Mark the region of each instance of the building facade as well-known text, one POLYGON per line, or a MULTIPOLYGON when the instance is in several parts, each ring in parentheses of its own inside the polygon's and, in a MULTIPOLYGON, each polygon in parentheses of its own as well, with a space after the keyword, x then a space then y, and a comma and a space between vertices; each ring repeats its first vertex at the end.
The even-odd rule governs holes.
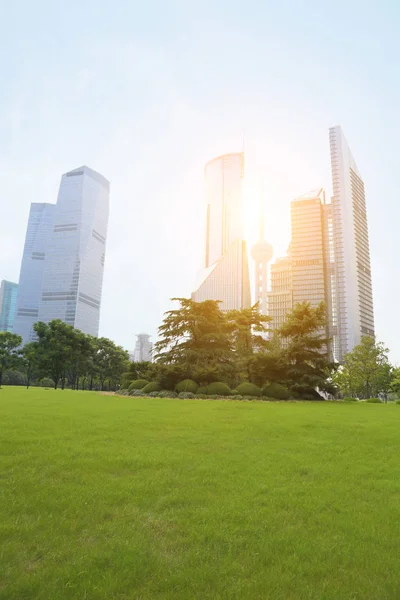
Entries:
POLYGON ((243 153, 235 153, 219 157, 206 164, 205 171, 206 229, 205 258, 204 269, 192 298, 198 302, 211 299, 221 301, 221 310, 239 309, 251 306, 250 281, 248 268, 247 249, 243 237, 243 195, 244 157, 243 153))
POLYGON ((374 316, 368 227, 364 184, 341 127, 337 126, 330 129, 330 145, 333 191, 332 210, 336 288, 336 309, 338 348, 338 360, 342 360, 343 356, 359 344, 363 336, 374 336, 374 316))
POLYGON ((293 306, 292 262, 291 257, 288 256, 277 259, 270 267, 271 276, 270 285, 270 290, 267 295, 268 315, 272 318, 269 327, 272 332, 276 331, 282 326, 286 319, 287 314, 292 310, 293 306))
POLYGON ((14 324, 17 304, 18 284, 5 280, 3 280, 0 285, 0 332, 14 332, 14 324))
POLYGON ((150 341, 150 335, 143 333, 137 335, 137 340, 135 345, 135 349, 133 354, 133 358, 134 362, 151 362, 152 360, 153 345, 150 341))
POLYGON ((47 253, 47 245, 53 229, 53 222, 55 205, 43 203, 33 203, 31 205, 20 272, 16 313, 14 331, 23 338, 23 345, 35 339, 33 326, 39 319, 39 308, 41 299, 44 267, 47 253))
POLYGON ((54 212, 53 227, 47 246, 39 311, 39 321, 48 322, 54 319, 59 319, 87 334, 98 335, 109 209, 109 182, 100 174, 85 166, 69 172, 62 176, 57 202, 54 212))
POLYGON ((254 262, 254 301, 259 303, 259 310, 263 315, 267 315, 268 309, 268 298, 267 300, 268 287, 269 269, 268 267, 273 255, 273 247, 265 240, 264 227, 264 213, 262 203, 262 195, 260 195, 259 237, 258 242, 251 248, 251 255, 254 262))

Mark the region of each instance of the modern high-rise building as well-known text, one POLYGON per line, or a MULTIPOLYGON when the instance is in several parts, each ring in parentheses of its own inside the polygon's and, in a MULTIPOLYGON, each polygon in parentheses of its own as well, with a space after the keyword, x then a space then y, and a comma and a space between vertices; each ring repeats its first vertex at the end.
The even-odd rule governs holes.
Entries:
POLYGON ((150 341, 150 335, 143 333, 137 335, 137 339, 134 352, 133 358, 134 362, 152 362, 152 357, 153 345, 150 341))
POLYGON ((31 205, 22 260, 19 281, 19 287, 17 301, 17 308, 14 327, 14 332, 21 336, 23 340, 23 345, 35 339, 33 325, 38 321, 39 313, 39 307, 41 299, 44 268, 47 250, 47 245, 53 229, 53 220, 55 208, 55 204, 33 203, 31 205))
POLYGON ((0 285, 0 332, 14 332, 14 324, 16 308, 18 288, 18 284, 5 280, 3 280, 0 285))
POLYGON ((198 302, 211 299, 221 301, 221 310, 239 309, 251 306, 250 284, 246 244, 244 240, 243 225, 243 195, 244 153, 234 153, 219 157, 206 164, 205 173, 206 223, 205 267, 196 290, 192 295, 193 300, 198 302))
POLYGON ((255 268, 254 275, 254 300, 259 303, 259 310, 261 314, 266 315, 268 311, 268 301, 267 297, 268 289, 268 265, 272 258, 273 254, 273 247, 265 240, 264 229, 264 213, 262 203, 262 196, 260 193, 260 205, 259 228, 259 241, 251 248, 251 255, 253 259, 255 268))
POLYGON ((363 336, 374 336, 374 316, 368 229, 364 184, 341 127, 337 126, 330 129, 330 146, 333 188, 332 209, 332 220, 333 228, 336 290, 334 294, 336 301, 338 348, 338 359, 341 360, 345 354, 359 344, 363 336))
POLYGON ((100 174, 87 167, 83 166, 67 173, 62 176, 57 203, 54 210, 53 227, 47 244, 38 321, 49 322, 54 319, 59 319, 87 334, 98 336, 109 208, 109 182, 100 174))
POLYGON ((268 309, 267 314, 271 317, 271 321, 269 327, 272 332, 278 330, 282 326, 286 319, 287 314, 292 310, 293 306, 292 262, 290 255, 277 259, 270 267, 271 274, 270 289, 267 295, 267 302, 268 309))

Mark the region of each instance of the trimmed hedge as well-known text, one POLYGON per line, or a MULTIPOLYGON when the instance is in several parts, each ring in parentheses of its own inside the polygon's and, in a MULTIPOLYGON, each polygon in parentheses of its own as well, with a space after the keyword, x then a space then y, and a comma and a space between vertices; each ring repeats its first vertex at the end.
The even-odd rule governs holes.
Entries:
POLYGON ((257 385, 250 383, 242 383, 237 387, 237 391, 240 395, 245 396, 253 396, 257 397, 261 396, 261 390, 257 385))
POLYGON ((141 390, 135 389, 131 389, 128 393, 129 396, 143 397, 143 391, 141 390))
POLYGON ((206 394, 211 395, 227 396, 231 394, 231 391, 229 387, 225 383, 219 382, 214 382, 207 386, 206 390, 206 394))
POLYGON ((143 393, 147 393, 149 394, 153 392, 160 392, 161 390, 161 386, 156 382, 152 382, 150 383, 149 383, 142 389, 143 393))
POLYGON ((207 386, 200 386, 197 390, 197 395, 207 395, 207 386))
POLYGON ((368 403, 383 403, 381 399, 377 398, 370 398, 365 401, 368 403))
POLYGON ((135 389, 138 390, 143 390, 143 388, 149 384, 149 381, 143 379, 139 379, 134 381, 129 385, 128 389, 129 393, 130 391, 135 389))
POLYGON ((352 403, 357 402, 358 402, 357 398, 349 397, 345 397, 344 399, 343 397, 343 402, 349 403, 354 402, 352 403))
POLYGON ((287 388, 282 385, 278 383, 272 383, 265 386, 262 390, 262 395, 271 398, 279 400, 285 400, 289 399, 291 395, 287 388))
POLYGON ((168 390, 162 390, 161 392, 160 390, 158 397, 163 398, 177 398, 178 396, 178 394, 176 392, 168 390))
POLYGON ((191 399, 195 398, 195 397, 194 393, 190 392, 180 392, 178 396, 179 399, 191 399))
POLYGON ((193 394, 197 393, 198 385, 194 381, 189 379, 185 379, 177 384, 174 390, 178 393, 189 392, 193 394))

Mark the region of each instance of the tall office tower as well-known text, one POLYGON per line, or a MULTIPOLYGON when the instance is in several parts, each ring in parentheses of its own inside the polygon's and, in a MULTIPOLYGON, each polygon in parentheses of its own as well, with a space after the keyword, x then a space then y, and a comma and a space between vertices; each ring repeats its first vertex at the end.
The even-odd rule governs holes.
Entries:
POLYGON ((23 338, 23 345, 35 339, 33 326, 38 320, 40 302, 41 298, 43 274, 46 256, 47 244, 53 228, 53 220, 55 205, 43 203, 33 203, 31 205, 20 273, 16 315, 15 320, 14 331, 23 338))
POLYGON ((239 309, 251 306, 250 284, 246 244, 243 239, 243 197, 242 186, 244 174, 244 153, 235 153, 219 157, 206 164, 205 171, 206 227, 205 269, 201 276, 200 282, 192 296, 193 300, 199 302, 210 299, 221 301, 221 310, 239 309))
POLYGON ((332 206, 333 210, 333 226, 336 273, 337 326, 339 343, 339 360, 356 346, 364 335, 374 336, 374 316, 367 217, 364 184, 340 126, 330 128, 330 144, 333 190, 332 206))
POLYGON ((272 319, 268 327, 274 332, 282 326, 286 319, 287 313, 291 311, 293 307, 292 261, 289 252, 287 257, 278 258, 270 267, 271 274, 270 291, 267 293, 268 307, 267 313, 272 319))
POLYGON ((271 260, 273 255, 273 247, 265 240, 264 231, 264 218, 262 202, 262 196, 260 196, 259 238, 259 241, 252 247, 251 254, 254 261, 255 268, 254 293, 254 300, 259 303, 259 309, 262 315, 266 315, 268 310, 268 302, 267 298, 268 286, 268 264, 271 260))
POLYGON ((97 336, 98 334, 109 207, 109 183, 103 176, 84 166, 66 173, 62 176, 57 203, 55 207, 52 231, 47 244, 38 321, 49 322, 54 319, 60 319, 85 333, 97 336))
POLYGON ((4 280, 0 283, 0 332, 14 332, 14 324, 18 289, 18 284, 4 280))
POLYGON ((152 362, 152 355, 153 345, 150 341, 150 335, 143 333, 137 335, 137 340, 135 346, 133 361, 137 362, 152 362))

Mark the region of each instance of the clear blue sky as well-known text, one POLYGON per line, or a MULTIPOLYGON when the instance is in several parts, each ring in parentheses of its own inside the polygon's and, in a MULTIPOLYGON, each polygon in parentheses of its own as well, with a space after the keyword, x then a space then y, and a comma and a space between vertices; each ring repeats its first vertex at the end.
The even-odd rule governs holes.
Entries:
POLYGON ((377 335, 392 349, 392 359, 400 362, 400 329, 398 325, 400 192, 398 174, 400 163, 400 5, 397 0, 342 0, 204 1, 174 0, 116 0, 112 2, 44 0, 2 2, 0 30, 0 164, 1 182, 0 277, 17 281, 30 202, 55 202, 61 173, 84 164, 103 173, 111 182, 111 207, 100 333, 131 349, 137 332, 146 331, 154 335, 171 296, 189 295, 203 256, 203 163, 220 153, 239 150, 245 133, 248 169, 248 233, 254 235, 259 174, 263 176, 268 235, 280 255, 289 241, 289 202, 293 197, 322 185, 331 193, 328 127, 341 123, 366 184, 370 234, 377 335))

